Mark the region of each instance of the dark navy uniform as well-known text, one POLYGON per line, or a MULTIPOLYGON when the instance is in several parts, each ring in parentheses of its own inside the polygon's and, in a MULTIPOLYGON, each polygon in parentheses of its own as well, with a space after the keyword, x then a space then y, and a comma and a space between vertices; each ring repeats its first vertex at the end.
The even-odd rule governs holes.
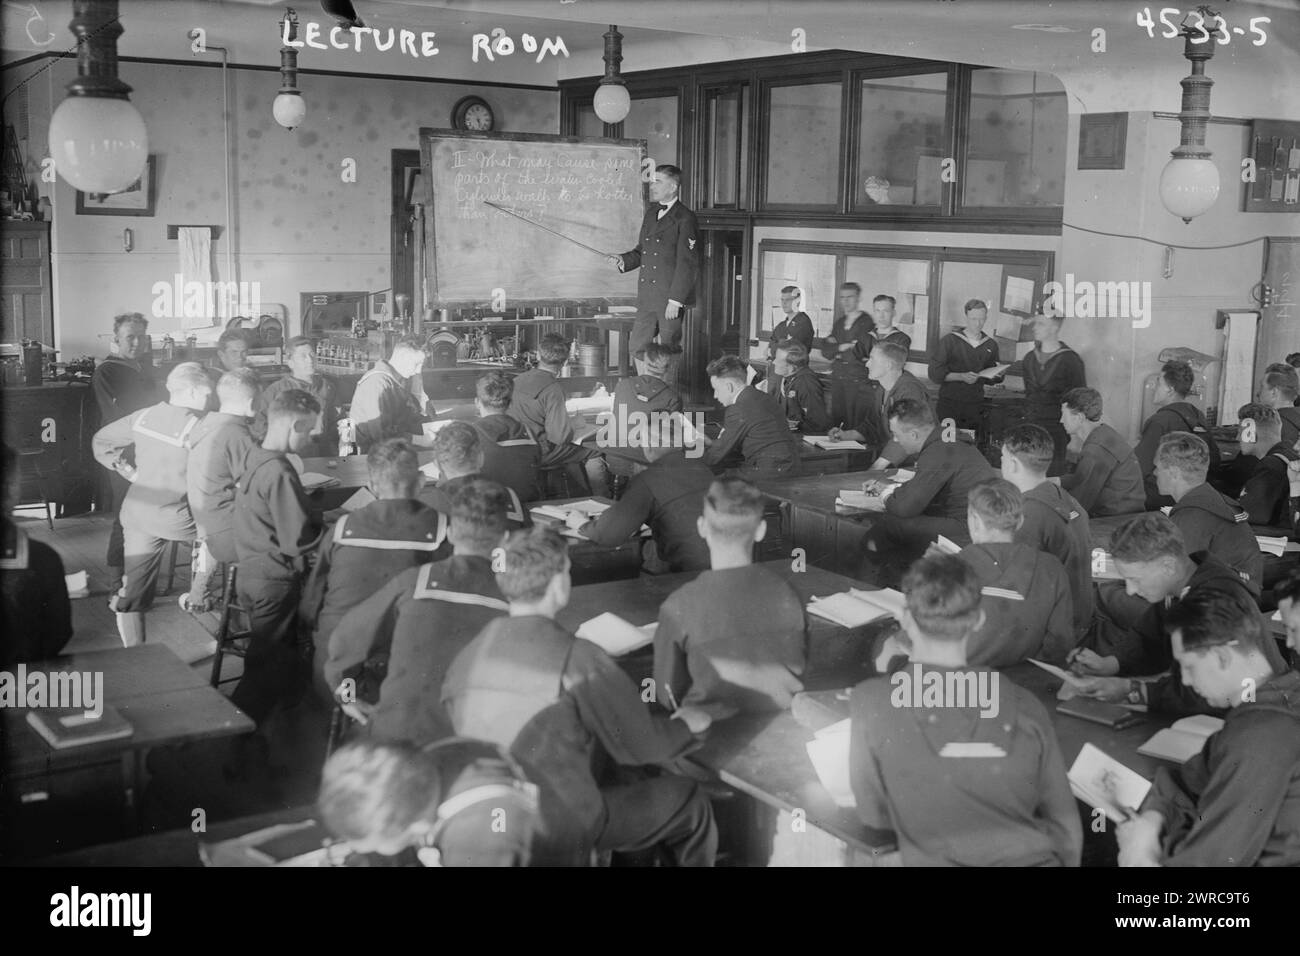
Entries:
POLYGON ((330 634, 347 611, 373 595, 409 567, 446 559, 452 552, 447 538, 448 522, 446 515, 413 498, 376 500, 358 510, 340 517, 325 539, 309 578, 298 610, 303 625, 313 629, 317 674, 321 673, 330 634))
POLYGON ((1289 449, 1294 448, 1296 442, 1300 440, 1300 407, 1294 406, 1276 408, 1282 426, 1282 443, 1289 449))
POLYGON ((1083 442, 1077 464, 1072 472, 1061 476, 1060 485, 1071 494, 1091 517, 1134 514, 1145 510, 1145 493, 1140 466, 1132 447, 1108 424, 1098 424, 1083 442))
POLYGON ((441 701, 443 680, 454 659, 493 618, 505 615, 509 606, 499 591, 489 558, 475 555, 455 555, 444 561, 407 569, 342 617, 328 638, 324 677, 332 692, 366 662, 385 655, 388 660, 369 730, 380 739, 407 740, 419 745, 443 739, 454 733, 441 701))
POLYGON ((1146 491, 1146 510, 1153 510, 1173 504, 1172 498, 1160 494, 1154 474, 1154 459, 1162 436, 1174 431, 1192 432, 1206 442, 1209 452, 1209 467, 1212 473, 1222 461, 1220 451, 1209 430, 1208 422, 1200 409, 1185 401, 1177 401, 1158 408, 1143 425, 1135 452, 1142 474, 1146 491))
POLYGON ((1023 524, 1014 536, 1014 541, 1056 557, 1065 568, 1071 587, 1076 638, 1082 639, 1091 624, 1094 608, 1091 556, 1091 542, 1088 514, 1070 494, 1052 483, 1045 481, 1023 495, 1023 524))
POLYGON ((470 422, 479 433, 484 459, 481 475, 485 478, 497 482, 514 491, 525 504, 542 498, 539 473, 541 458, 541 447, 521 422, 507 414, 491 414, 470 422))
POLYGON ((798 452, 782 411, 766 396, 748 385, 738 395, 734 403, 725 409, 722 432, 707 450, 706 461, 717 473, 734 468, 742 478, 792 474, 798 464, 798 452))
POLYGON ((654 679, 661 698, 669 687, 679 704, 701 707, 719 721, 739 713, 762 713, 789 709, 794 694, 804 689, 800 678, 806 666, 806 625, 803 603, 789 582, 768 567, 753 565, 715 571, 708 570, 670 595, 661 605, 654 642, 654 679))
MULTIPOLYGON (((101 427, 155 403, 158 397, 158 389, 153 373, 153 367, 149 363, 126 359, 116 355, 110 355, 97 364, 91 383, 100 413, 99 422, 101 427)), ((115 512, 108 545, 106 562, 110 569, 120 569, 124 567, 123 533, 120 518, 120 508, 129 487, 129 481, 116 470, 109 469, 108 478, 115 512)))
POLYGON ((695 288, 699 273, 699 232, 695 214, 676 199, 660 217, 661 204, 651 204, 644 216, 637 247, 621 255, 621 272, 641 269, 638 285, 637 317, 629 340, 630 355, 640 351, 653 340, 657 327, 661 344, 677 345, 681 338, 683 314, 672 320, 664 319, 670 299, 680 303, 683 309, 695 303, 695 288))
POLYGON ((1187 492, 1173 507, 1169 516, 1182 532, 1188 551, 1208 551, 1235 569, 1256 599, 1260 597, 1263 577, 1263 556, 1249 523, 1247 512, 1236 502, 1203 483, 1187 492))
POLYGON ((189 440, 190 448, 187 466, 188 498, 196 525, 197 533, 215 559, 223 564, 237 561, 234 539, 234 503, 238 478, 242 475, 249 454, 258 446, 251 433, 247 420, 242 417, 218 412, 210 412, 194 427, 189 440))
POLYGON ((981 606, 986 616, 984 626, 968 640, 967 658, 970 665, 999 668, 1015 665, 1032 657, 1063 664, 1068 653, 1075 645, 1072 598, 1066 572, 1058 560, 1052 556, 1020 544, 1008 542, 988 542, 968 545, 958 556, 975 571, 981 584, 981 606))
POLYGON ((683 404, 680 395, 672 385, 660 378, 651 375, 628 376, 620 380, 615 387, 613 403, 615 415, 620 405, 625 406, 628 412, 639 411, 646 413, 656 412, 677 413, 683 411, 683 404))
POLYGON ((826 435, 831 425, 825 391, 821 378, 812 369, 805 366, 782 378, 773 376, 768 379, 772 397, 776 400, 786 420, 797 422, 796 433, 813 435, 826 435))
POLYGON ((885 334, 879 329, 873 329, 870 334, 874 344, 889 343, 897 345, 910 353, 911 347, 911 337, 899 329, 895 327, 885 334))
MULTIPOLYGON (((1078 866, 1083 840, 1078 810, 1050 716, 1034 695, 1008 680, 1000 680, 996 715, 982 715, 980 706, 898 706, 892 701, 897 689, 892 678, 874 677, 855 687, 850 696, 851 718, 850 771, 858 818, 873 829, 894 831, 904 866, 1078 866), (979 745, 978 756, 961 755, 959 748, 979 745)), ((911 664, 904 672, 914 681, 923 681, 932 671, 941 683, 955 669, 963 681, 999 681, 999 674, 980 667, 947 668, 911 664)))
POLYGON ((1278 443, 1268 450, 1264 457, 1258 460, 1253 472, 1245 483, 1239 498, 1240 507, 1247 512, 1249 523, 1253 525, 1276 526, 1287 526, 1290 517, 1288 503, 1289 491, 1288 462, 1296 460, 1299 455, 1283 443, 1278 443))
MULTIPOLYGON (((418 494, 419 500, 443 515, 450 516, 453 508, 452 501, 456 489, 474 480, 487 479, 487 476, 480 472, 451 479, 442 479, 435 483, 426 485, 418 494)), ((532 526, 531 516, 517 493, 511 487, 502 485, 510 500, 506 515, 508 528, 513 531, 532 526)))
POLYGON ((578 464, 598 455, 599 450, 573 443, 574 432, 566 407, 565 394, 554 373, 539 367, 516 376, 508 414, 521 422, 541 447, 541 465, 548 468, 578 464))
POLYGON ((1086 386, 1086 372, 1082 358, 1062 341, 1053 353, 1042 353, 1040 342, 1022 359, 1022 375, 1025 389, 1026 421, 1041 426, 1052 436, 1055 447, 1053 460, 1048 472, 1049 477, 1061 474, 1064 465, 1068 438, 1061 421, 1061 405, 1064 394, 1074 388, 1086 386))
POLYGON ((47 545, 30 539, 27 533, 6 516, 0 524, 0 589, 3 595, 3 626, 0 630, 0 668, 9 668, 16 664, 41 661, 58 655, 73 635, 71 611, 63 565, 57 553, 47 545))
POLYGON ((774 327, 769 339, 769 361, 774 359, 777 345, 786 339, 790 339, 800 343, 811 353, 815 332, 811 319, 806 313, 799 311, 785 318, 774 327))
POLYGON ((929 394, 922 382, 905 369, 891 388, 887 390, 873 380, 871 398, 866 419, 854 428, 864 436, 869 447, 876 451, 876 456, 885 458, 891 466, 899 466, 908 457, 901 447, 893 441, 888 422, 888 413, 896 401, 909 400, 930 406, 929 394))
POLYGON ((124 531, 125 568, 121 588, 113 603, 113 609, 120 613, 145 611, 151 606, 163 554, 168 541, 194 541, 197 532, 188 502, 187 467, 190 435, 201 420, 196 411, 164 402, 131 414, 99 429, 92 441, 95 457, 101 464, 131 478, 132 482, 119 511, 124 531), (128 449, 134 449, 135 469, 128 463, 128 449))
POLYGON ((980 423, 980 410, 984 397, 984 385, 982 381, 971 384, 955 381, 944 381, 949 373, 977 372, 999 365, 998 345, 992 337, 982 332, 978 344, 973 346, 961 330, 948 333, 940 339, 929 364, 929 378, 940 387, 936 415, 940 423, 949 418, 953 419, 960 428, 978 428, 980 423))
POLYGON ((711 566, 708 546, 698 534, 697 521, 701 516, 704 498, 714 478, 712 471, 700 458, 687 458, 685 449, 673 449, 631 478, 622 497, 595 519, 583 526, 581 534, 603 547, 616 547, 638 532, 644 523, 649 525, 660 557, 672 572, 704 570, 711 566))
MULTIPOLYGON (((313 431, 319 431, 299 453, 302 458, 334 456, 338 451, 338 409, 336 403, 336 387, 332 377, 316 372, 310 381, 301 380, 288 373, 281 378, 270 384, 260 393, 255 410, 260 408, 253 434, 264 437, 266 430, 266 411, 273 399, 285 390, 296 389, 309 393, 320 403, 321 411, 317 426, 313 431)), ((411 434, 419 434, 418 429, 411 434)))
POLYGON ((630 677, 599 646, 575 637, 550 618, 531 615, 494 619, 454 660, 443 684, 442 697, 456 733, 505 746, 538 786, 547 847, 533 865, 586 864, 593 849, 618 850, 664 845, 678 865, 711 866, 716 849, 716 832, 709 803, 694 782, 668 773, 617 785, 607 778, 608 768, 660 764, 682 756, 695 746, 685 722, 650 712, 630 677))
POLYGON ((874 323, 869 314, 859 311, 852 317, 842 315, 835 318, 830 335, 824 339, 821 350, 824 357, 832 360, 831 373, 831 417, 833 425, 852 428, 855 422, 863 421, 869 401, 869 378, 865 363, 874 344, 874 323))

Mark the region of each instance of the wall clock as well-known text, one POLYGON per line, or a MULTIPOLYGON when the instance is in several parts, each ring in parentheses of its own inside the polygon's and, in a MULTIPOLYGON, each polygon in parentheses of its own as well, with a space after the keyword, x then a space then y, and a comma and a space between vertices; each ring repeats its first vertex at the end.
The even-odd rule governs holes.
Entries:
POLYGON ((455 129, 478 132, 493 131, 495 124, 495 117, 491 106, 482 98, 476 95, 470 95, 462 98, 454 105, 452 113, 452 125, 455 129))

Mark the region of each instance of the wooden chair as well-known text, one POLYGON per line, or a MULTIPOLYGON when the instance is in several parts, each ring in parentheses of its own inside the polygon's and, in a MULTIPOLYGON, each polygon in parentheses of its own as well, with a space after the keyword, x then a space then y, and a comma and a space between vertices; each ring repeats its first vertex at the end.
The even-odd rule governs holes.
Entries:
POLYGON ((248 636, 247 630, 235 630, 232 620, 236 613, 244 614, 245 610, 236 603, 236 566, 231 564, 225 567, 226 580, 223 589, 221 612, 210 679, 211 686, 215 688, 221 684, 230 682, 233 678, 221 679, 221 672, 224 655, 229 653, 239 657, 244 657, 244 651, 236 642, 248 636))
POLYGON ((19 451, 20 488, 34 486, 43 505, 48 526, 50 531, 54 530, 52 518, 51 502, 46 493, 46 482, 48 478, 41 469, 40 459, 47 449, 43 446, 22 448, 19 451))

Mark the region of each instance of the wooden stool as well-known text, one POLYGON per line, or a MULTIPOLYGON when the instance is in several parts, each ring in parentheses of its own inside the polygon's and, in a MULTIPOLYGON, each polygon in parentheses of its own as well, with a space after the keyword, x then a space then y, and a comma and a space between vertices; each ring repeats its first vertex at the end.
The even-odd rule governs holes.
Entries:
POLYGON ((210 684, 214 688, 235 678, 228 678, 224 682, 220 676, 224 653, 228 652, 242 658, 245 652, 234 643, 248 636, 248 631, 234 631, 231 623, 234 612, 244 613, 244 609, 236 604, 235 599, 236 566, 230 563, 226 568, 226 578, 223 594, 221 613, 210 680, 210 684))
POLYGON ((54 530, 52 518, 51 504, 45 490, 45 484, 46 476, 42 473, 39 462, 40 457, 47 451, 43 446, 23 448, 19 450, 20 487, 30 484, 34 484, 45 511, 46 520, 50 531, 54 530))

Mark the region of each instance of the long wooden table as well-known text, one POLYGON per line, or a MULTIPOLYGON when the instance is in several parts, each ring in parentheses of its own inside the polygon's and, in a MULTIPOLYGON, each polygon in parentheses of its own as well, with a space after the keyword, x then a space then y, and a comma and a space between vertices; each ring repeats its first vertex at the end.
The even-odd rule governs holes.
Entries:
MULTIPOLYGON (((133 733, 128 737, 59 750, 50 747, 27 722, 28 707, 3 708, 0 712, 6 746, 2 764, 6 790, 19 815, 24 804, 38 805, 60 796, 64 775, 96 768, 119 767, 127 810, 137 809, 144 782, 144 755, 153 747, 252 733, 256 725, 164 644, 147 644, 133 647, 73 654, 26 665, 26 674, 78 672, 102 676, 103 702, 117 710, 132 725, 133 733)), ((127 821, 138 827, 138 818, 127 821)))
POLYGON ((782 538, 787 547, 803 548, 809 563, 851 576, 856 574, 861 560, 862 541, 870 528, 875 514, 836 505, 835 501, 841 489, 860 489, 863 482, 892 474, 895 470, 857 471, 811 477, 800 477, 758 481, 758 487, 767 497, 777 502, 781 518, 782 538))

